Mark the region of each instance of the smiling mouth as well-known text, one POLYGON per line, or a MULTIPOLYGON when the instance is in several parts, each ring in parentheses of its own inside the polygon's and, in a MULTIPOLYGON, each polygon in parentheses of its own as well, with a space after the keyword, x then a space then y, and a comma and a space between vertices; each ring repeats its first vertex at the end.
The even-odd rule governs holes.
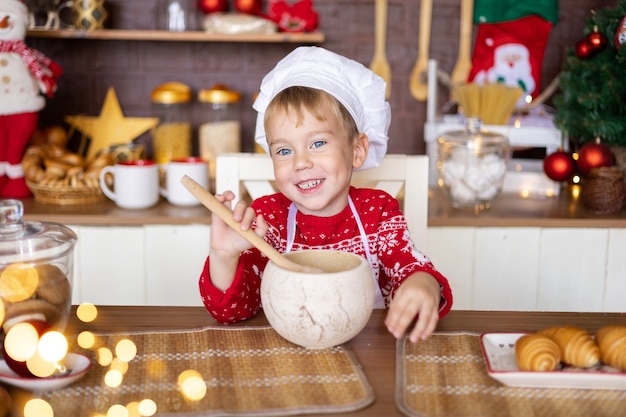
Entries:
POLYGON ((313 188, 321 184, 322 180, 318 180, 313 180, 302 182, 298 184, 297 185, 298 188, 304 190, 308 190, 313 188))

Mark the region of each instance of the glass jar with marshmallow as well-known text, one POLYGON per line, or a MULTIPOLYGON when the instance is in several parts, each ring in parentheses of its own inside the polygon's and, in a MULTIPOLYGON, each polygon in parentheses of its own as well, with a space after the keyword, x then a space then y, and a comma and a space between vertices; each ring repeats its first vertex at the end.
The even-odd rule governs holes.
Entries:
POLYGON ((477 214, 481 211, 489 208, 500 192, 506 174, 511 152, 510 142, 506 136, 484 130, 479 118, 467 118, 465 130, 447 132, 438 138, 438 184, 446 193, 455 208, 472 210, 477 214))

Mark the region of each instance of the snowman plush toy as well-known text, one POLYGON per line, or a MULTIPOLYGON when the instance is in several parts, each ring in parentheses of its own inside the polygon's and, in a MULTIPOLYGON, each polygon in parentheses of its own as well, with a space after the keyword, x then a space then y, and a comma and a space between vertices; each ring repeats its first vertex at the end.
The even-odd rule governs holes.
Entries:
POLYGON ((37 127, 40 111, 45 105, 45 98, 42 93, 51 98, 56 88, 56 83, 62 72, 61 67, 40 52, 27 46, 24 41, 29 21, 29 13, 26 5, 20 0, 0 0, 0 198, 25 198, 31 195, 25 181, 23 168, 21 163, 24 152, 37 127))

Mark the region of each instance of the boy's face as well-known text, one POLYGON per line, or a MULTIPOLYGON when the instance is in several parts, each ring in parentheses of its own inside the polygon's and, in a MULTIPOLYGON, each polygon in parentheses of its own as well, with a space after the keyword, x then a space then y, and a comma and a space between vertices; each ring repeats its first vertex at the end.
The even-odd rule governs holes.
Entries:
POLYGON ((339 213, 346 207, 353 168, 358 168, 363 164, 367 155, 367 137, 362 134, 355 140, 349 137, 337 119, 329 117, 322 121, 313 116, 307 109, 303 107, 303 118, 299 121, 296 111, 282 111, 274 116, 265 129, 269 145, 269 151, 273 161, 276 183, 279 190, 297 206, 298 210, 305 214, 312 214, 318 216, 330 216, 339 213))

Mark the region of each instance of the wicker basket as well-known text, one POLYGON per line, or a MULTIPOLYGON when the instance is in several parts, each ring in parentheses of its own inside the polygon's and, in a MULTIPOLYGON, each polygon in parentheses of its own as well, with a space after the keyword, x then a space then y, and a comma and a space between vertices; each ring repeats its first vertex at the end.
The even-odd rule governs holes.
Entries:
POLYGON ((62 205, 78 205, 95 203, 106 199, 99 186, 96 187, 92 186, 90 187, 82 185, 81 187, 63 186, 49 187, 30 182, 27 182, 27 185, 33 194, 35 201, 43 203, 62 205))
POLYGON ((612 214, 619 213, 622 209, 626 200, 626 184, 624 181, 624 173, 620 167, 614 166, 609 167, 592 168, 584 180, 581 195, 583 203, 589 210, 597 214, 612 214))

